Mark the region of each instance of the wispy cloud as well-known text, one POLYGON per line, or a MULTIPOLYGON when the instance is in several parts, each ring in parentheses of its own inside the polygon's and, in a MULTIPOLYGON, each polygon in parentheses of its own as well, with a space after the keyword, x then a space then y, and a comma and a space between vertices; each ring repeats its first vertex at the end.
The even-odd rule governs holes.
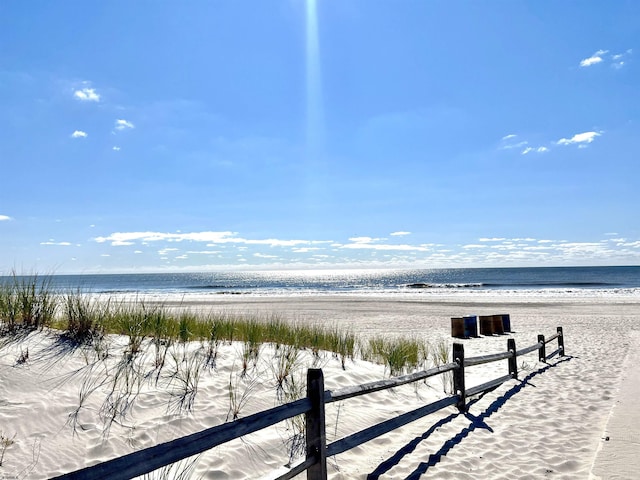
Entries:
POLYGON ((556 141, 548 143, 549 146, 544 145, 538 146, 533 146, 526 140, 520 140, 517 135, 512 134, 502 137, 498 150, 505 150, 520 149, 520 155, 527 155, 535 153, 540 154, 550 152, 553 146, 562 145, 564 146, 576 144, 580 148, 586 148, 588 144, 592 143, 596 137, 600 136, 605 132, 601 131, 590 131, 576 134, 569 138, 562 138, 556 141))
POLYGON ((101 96, 92 88, 83 88, 81 89, 75 90, 73 94, 75 98, 81 101, 96 102, 100 102, 101 96))
POLYGON ((196 242, 206 242, 210 246, 221 244, 261 245, 273 247, 290 247, 302 245, 310 245, 322 243, 332 243, 328 241, 295 240, 269 239, 247 239, 238 237, 236 232, 225 231, 219 232, 211 231, 184 233, 180 232, 176 233, 154 232, 149 231, 145 232, 117 232, 107 236, 101 237, 97 237, 93 240, 99 243, 109 242, 114 246, 122 246, 131 245, 137 242, 145 243, 162 241, 175 242, 189 241, 196 242))
POLYGON ((116 119, 114 129, 118 131, 121 131, 127 129, 131 129, 135 128, 134 124, 131 122, 124 119, 116 119))
POLYGON ((514 134, 509 134, 502 137, 500 144, 499 149, 504 150, 517 149, 524 147, 528 145, 528 141, 524 140, 520 140, 518 135, 514 134))
POLYGON ((604 55, 609 52, 607 51, 609 50, 598 50, 592 55, 591 56, 580 61, 580 67, 588 67, 602 62, 603 60, 603 55, 604 55))
POLYGON ((51 240, 48 241, 42 242, 41 241, 40 245, 60 246, 70 246, 73 244, 69 242, 58 242, 51 240))
POLYGON ((526 147, 520 154, 525 155, 533 152, 538 153, 544 153, 549 151, 549 148, 548 148, 544 146, 539 146, 541 147, 526 147))
POLYGON ((396 251, 428 251, 430 246, 428 245, 420 245, 398 244, 382 243, 387 239, 381 238, 363 237, 353 237, 348 240, 352 243, 342 244, 335 244, 334 246, 341 249, 364 250, 396 251))
POLYGON ((349 242, 350 241, 357 244, 368 244, 382 240, 381 238, 376 238, 365 236, 360 236, 358 237, 353 237, 349 238, 349 242))
POLYGON ((76 130, 71 134, 71 138, 84 138, 88 136, 89 135, 85 132, 80 130, 76 130))
POLYGON ((622 53, 607 55, 610 51, 601 49, 597 51, 591 56, 580 61, 580 67, 584 68, 603 63, 610 63, 611 67, 618 69, 623 68, 626 63, 628 57, 633 53, 632 49, 629 49, 622 53))
POLYGON ((627 58, 633 53, 633 49, 629 49, 622 53, 616 54, 612 56, 612 67, 616 69, 620 69, 624 67, 627 61, 627 58))
POLYGON ((390 236, 404 236, 411 235, 411 232, 403 231, 398 231, 390 234, 390 236))
POLYGON ((5 215, 0 215, 0 221, 7 221, 12 220, 12 217, 5 215))
POLYGON ((545 146, 541 146, 537 147, 530 145, 528 140, 524 140, 520 139, 518 135, 514 134, 509 134, 502 137, 500 144, 498 148, 501 150, 511 150, 516 149, 520 150, 522 155, 526 155, 533 152, 537 153, 541 153, 548 152, 549 148, 545 146))
POLYGON ((570 138, 562 138, 556 142, 559 145, 568 145, 577 144, 581 147, 584 147, 588 144, 592 143, 596 137, 601 136, 602 132, 588 131, 590 132, 585 132, 576 134, 570 138))
POLYGON ((122 149, 118 146, 113 146, 112 149, 114 151, 119 151, 122 149))
POLYGON ((257 258, 272 259, 280 258, 278 256, 265 254, 259 253, 254 253, 253 256, 257 258))

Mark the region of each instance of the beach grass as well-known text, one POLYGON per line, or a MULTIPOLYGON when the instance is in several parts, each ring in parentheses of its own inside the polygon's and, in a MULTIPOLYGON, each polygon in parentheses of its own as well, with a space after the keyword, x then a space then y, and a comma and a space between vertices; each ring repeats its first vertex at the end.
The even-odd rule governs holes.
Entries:
POLYGON ((397 376, 410 371, 420 369, 425 363, 428 358, 430 348, 428 344, 416 338, 408 338, 402 337, 392 338, 381 336, 377 336, 369 339, 368 345, 363 348, 362 353, 363 358, 376 363, 383 363, 388 370, 390 376, 397 376))
MULTIPOLYGON (((127 357, 130 362, 140 351, 145 339, 149 339, 154 346, 156 367, 164 366, 168 349, 172 344, 198 341, 207 346, 205 358, 214 367, 218 348, 221 343, 241 342, 242 348, 242 370, 245 375, 249 368, 257 365, 262 345, 271 344, 277 352, 286 346, 294 347, 299 350, 309 350, 317 357, 321 351, 329 352, 340 361, 343 370, 359 351, 361 358, 386 365, 391 376, 423 367, 429 357, 437 363, 446 352, 431 351, 428 345, 415 338, 377 338, 363 339, 347 328, 336 325, 323 325, 300 322, 288 322, 276 314, 261 316, 257 314, 202 313, 185 310, 174 311, 157 304, 152 304, 139 299, 125 301, 103 296, 96 296, 76 290, 61 294, 53 291, 47 278, 34 275, 25 277, 13 274, 10 281, 0 284, 0 334, 6 336, 47 326, 62 332, 66 339, 77 345, 93 345, 99 348, 105 336, 110 334, 125 335, 128 339, 127 357)), ((291 362, 289 353, 279 360, 284 363, 280 370, 288 371, 287 364, 291 362)))
MULTIPOLYGON (((155 379, 157 383, 175 345, 190 342, 200 342, 203 350, 197 354, 204 365, 215 368, 219 345, 238 342, 240 346, 241 375, 245 377, 251 368, 257 368, 263 346, 271 345, 275 352, 271 363, 277 392, 280 397, 291 378, 300 351, 310 351, 317 364, 322 352, 327 352, 340 361, 341 367, 346 370, 348 360, 354 360, 357 354, 364 360, 385 365, 390 376, 395 376, 448 362, 450 345, 444 341, 432 346, 416 337, 382 337, 362 338, 349 329, 338 325, 311 324, 300 321, 286 321, 275 313, 264 315, 247 313, 207 312, 167 308, 163 305, 136 298, 124 300, 102 295, 93 295, 77 290, 62 293, 52 290, 50 279, 36 275, 24 276, 14 274, 0 286, 0 337, 5 338, 26 334, 35 329, 50 327, 76 347, 92 346, 98 359, 109 356, 109 346, 105 339, 110 334, 122 335, 128 339, 128 345, 124 353, 124 361, 131 363, 141 351, 146 340, 151 344, 154 355, 155 379)), ((193 384, 193 368, 180 374, 187 375, 183 389, 187 405, 191 404, 189 392, 198 391, 193 384)), ((444 390, 450 390, 450 379, 445 379, 444 390)), ((29 355, 25 352, 25 362, 29 355)))
POLYGON ((39 277, 38 275, 20 276, 14 272, 7 280, 0 285, 0 328, 3 333, 15 333, 20 330, 42 328, 50 325, 54 319, 58 303, 57 299, 51 287, 50 277, 39 277))

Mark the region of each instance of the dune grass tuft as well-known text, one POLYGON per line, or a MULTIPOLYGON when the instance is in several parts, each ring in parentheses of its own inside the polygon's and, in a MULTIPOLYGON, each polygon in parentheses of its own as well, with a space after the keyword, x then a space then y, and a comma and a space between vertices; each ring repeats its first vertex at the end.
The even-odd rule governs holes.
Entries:
MULTIPOLYGON (((434 365, 437 366, 449 363, 451 347, 447 341, 441 338, 434 346, 432 352, 432 360, 434 365)), ((443 391, 448 394, 453 393, 454 389, 453 384, 453 372, 449 371, 444 373, 440 377, 442 381, 443 391)))
POLYGON ((0 332, 5 335, 18 333, 19 330, 27 331, 50 326, 54 319, 56 313, 57 303, 56 298, 52 289, 50 277, 40 277, 36 275, 21 276, 13 272, 7 281, 0 284, 0 332))
POLYGON ((0 432, 0 465, 2 467, 5 455, 7 449, 15 443, 16 434, 10 437, 5 435, 1 429, 0 432))
POLYGON ((369 349, 363 349, 362 355, 365 359, 379 363, 382 363, 388 368, 390 376, 395 376, 424 367, 425 361, 428 356, 429 346, 425 343, 416 338, 405 338, 401 337, 395 338, 377 336, 369 339, 369 349))

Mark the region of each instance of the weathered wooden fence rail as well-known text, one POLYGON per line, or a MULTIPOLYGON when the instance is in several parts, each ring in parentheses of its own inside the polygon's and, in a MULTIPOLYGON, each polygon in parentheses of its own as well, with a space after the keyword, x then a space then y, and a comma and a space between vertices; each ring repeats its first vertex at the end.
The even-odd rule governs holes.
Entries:
POLYGON ((453 346, 453 362, 419 372, 360 385, 347 387, 332 391, 325 391, 322 369, 309 369, 307 375, 307 397, 236 420, 98 464, 56 477, 55 480, 90 480, 97 479, 124 480, 145 474, 200 453, 237 438, 263 429, 290 418, 304 414, 306 423, 306 458, 277 479, 290 479, 306 471, 308 480, 325 480, 327 476, 326 458, 349 450, 418 419, 452 405, 465 412, 467 406, 466 398, 491 390, 511 379, 518 378, 517 357, 537 351, 539 360, 543 362, 557 355, 564 355, 564 340, 562 327, 558 327, 555 334, 547 338, 540 334, 536 344, 517 350, 514 339, 507 339, 507 352, 465 358, 463 345, 457 342, 453 346), (331 403, 399 386, 452 371, 455 394, 380 423, 328 444, 325 433, 325 405, 331 403), (465 388, 465 368, 494 362, 508 359, 508 374, 477 386, 465 388), (557 339, 558 348, 547 356, 546 345, 557 339))

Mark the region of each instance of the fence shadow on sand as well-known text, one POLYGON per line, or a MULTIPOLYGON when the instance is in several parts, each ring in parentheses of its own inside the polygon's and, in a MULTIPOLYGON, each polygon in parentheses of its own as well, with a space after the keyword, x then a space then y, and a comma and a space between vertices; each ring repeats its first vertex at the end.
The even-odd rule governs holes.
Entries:
MULTIPOLYGON (((463 415, 470 421, 469 425, 461 430, 457 434, 445 441, 435 453, 429 455, 428 461, 420 463, 405 479, 412 480, 418 479, 432 467, 438 464, 454 447, 458 445, 474 431, 478 429, 482 429, 493 432, 492 428, 484 421, 505 405, 507 401, 527 386, 534 387, 530 380, 539 375, 560 364, 572 360, 573 356, 564 356, 540 369, 532 372, 495 400, 479 415, 475 416, 468 412, 451 414, 433 425, 421 435, 414 438, 386 460, 379 464, 366 478, 374 480, 379 478, 401 462, 404 458, 412 453, 418 446, 438 429, 453 421, 463 415)), ((467 406, 471 407, 491 391, 485 391, 476 399, 469 402, 467 406)))

